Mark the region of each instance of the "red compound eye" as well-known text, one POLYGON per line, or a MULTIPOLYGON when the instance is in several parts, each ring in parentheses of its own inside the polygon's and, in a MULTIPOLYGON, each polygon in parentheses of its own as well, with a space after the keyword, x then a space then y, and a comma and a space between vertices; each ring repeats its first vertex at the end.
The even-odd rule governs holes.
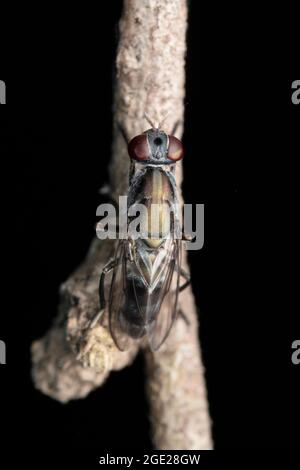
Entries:
POLYGON ((130 158, 131 158, 138 161, 145 161, 149 159, 149 149, 147 140, 147 136, 144 134, 142 134, 135 137, 129 142, 128 147, 128 151, 130 158))
POLYGON ((173 136, 169 136, 169 140, 168 157, 171 160, 175 162, 182 159, 184 154, 184 151, 183 146, 180 140, 173 136))

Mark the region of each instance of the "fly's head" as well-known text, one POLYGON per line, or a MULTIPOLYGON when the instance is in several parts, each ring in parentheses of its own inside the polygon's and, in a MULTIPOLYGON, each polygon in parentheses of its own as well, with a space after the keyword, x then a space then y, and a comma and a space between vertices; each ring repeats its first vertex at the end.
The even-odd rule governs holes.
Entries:
POLYGON ((151 128, 130 140, 128 147, 128 152, 131 159, 141 163, 155 165, 165 165, 174 164, 183 158, 184 151, 181 141, 174 136, 169 135, 160 129, 158 128, 151 128))

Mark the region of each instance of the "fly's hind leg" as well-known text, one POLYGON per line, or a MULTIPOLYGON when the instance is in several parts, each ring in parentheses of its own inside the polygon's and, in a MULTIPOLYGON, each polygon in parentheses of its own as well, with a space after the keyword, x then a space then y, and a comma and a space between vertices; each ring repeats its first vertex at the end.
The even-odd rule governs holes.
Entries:
POLYGON ((108 262, 104 267, 101 274, 99 284, 99 294, 100 306, 100 310, 91 321, 89 327, 89 328, 93 328, 98 322, 101 318, 105 310, 106 304, 104 288, 105 276, 114 268, 118 261, 114 259, 108 262))
MULTIPOLYGON (((184 284, 179 287, 179 293, 181 292, 189 286, 191 282, 189 273, 182 268, 180 268, 180 276, 182 276, 185 280, 184 284)), ((178 315, 180 315, 181 316, 185 323, 189 326, 190 324, 190 322, 184 312, 180 309, 179 308, 178 315)))
POLYGON ((185 283, 179 287, 179 292, 181 292, 190 285, 191 281, 190 279, 190 275, 183 269, 181 267, 180 271, 180 275, 185 278, 185 283))

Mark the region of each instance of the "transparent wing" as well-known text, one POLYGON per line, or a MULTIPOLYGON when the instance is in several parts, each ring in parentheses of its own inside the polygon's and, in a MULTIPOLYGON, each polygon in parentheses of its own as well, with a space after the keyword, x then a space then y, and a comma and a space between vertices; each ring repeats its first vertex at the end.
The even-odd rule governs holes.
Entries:
POLYGON ((176 318, 177 312, 177 306, 179 290, 179 284, 181 261, 181 244, 179 240, 175 240, 172 253, 172 258, 169 264, 163 285, 160 288, 160 294, 155 305, 156 314, 155 319, 149 326, 148 335, 149 343, 152 350, 157 350, 166 339, 176 318))
POLYGON ((115 262, 109 296, 109 326, 111 334, 118 348, 123 351, 127 350, 132 345, 132 339, 126 332, 126 328, 122 324, 122 313, 126 307, 127 284, 126 277, 126 263, 125 240, 121 240, 118 245, 115 255, 115 262))
POLYGON ((137 305, 137 310, 144 324, 144 334, 147 333, 150 346, 152 350, 157 350, 165 340, 169 333, 176 317, 181 259, 181 246, 179 240, 173 240, 167 254, 162 261, 158 259, 159 266, 153 269, 157 281, 153 289, 149 289, 144 284, 142 287, 140 278, 134 277, 134 285, 135 301, 137 305))
POLYGON ((157 255, 153 263, 151 274, 156 280, 154 287, 149 289, 141 276, 141 272, 137 265, 127 260, 126 253, 126 241, 120 241, 115 256, 115 263, 109 297, 109 323, 111 334, 118 348, 123 351, 128 349, 134 341, 141 338, 147 334, 151 350, 157 350, 166 339, 176 318, 181 260, 181 244, 179 240, 172 240, 166 254, 161 260, 157 255))

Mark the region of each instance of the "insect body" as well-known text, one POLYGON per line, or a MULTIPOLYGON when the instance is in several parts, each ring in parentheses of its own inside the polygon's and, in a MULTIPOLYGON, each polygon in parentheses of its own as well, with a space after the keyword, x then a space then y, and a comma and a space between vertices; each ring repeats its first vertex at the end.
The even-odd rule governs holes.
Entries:
POLYGON ((114 259, 105 266, 101 276, 99 289, 101 310, 105 309, 104 282, 105 276, 109 271, 113 271, 108 300, 109 324, 112 337, 119 349, 126 350, 133 341, 147 336, 152 350, 157 350, 166 338, 176 317, 178 294, 189 283, 188 276, 181 268, 181 239, 177 232, 181 230, 177 210, 177 191, 174 173, 176 162, 183 158, 183 148, 181 142, 175 137, 154 127, 135 137, 128 143, 128 152, 131 159, 128 199, 128 238, 119 241, 114 259), (130 228, 134 209, 141 206, 145 209, 139 219, 139 236, 130 228), (180 276, 184 276, 186 280, 183 286, 179 285, 180 276))

